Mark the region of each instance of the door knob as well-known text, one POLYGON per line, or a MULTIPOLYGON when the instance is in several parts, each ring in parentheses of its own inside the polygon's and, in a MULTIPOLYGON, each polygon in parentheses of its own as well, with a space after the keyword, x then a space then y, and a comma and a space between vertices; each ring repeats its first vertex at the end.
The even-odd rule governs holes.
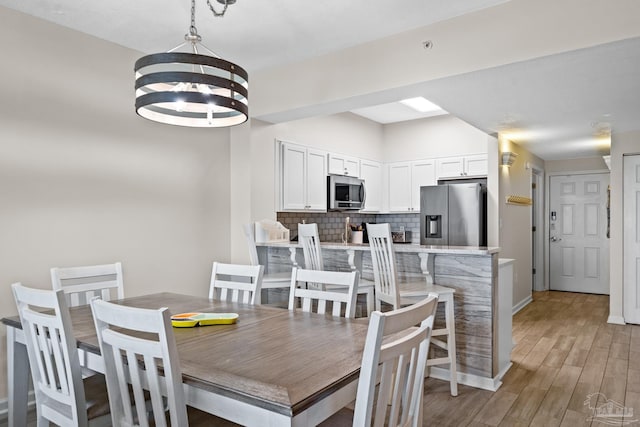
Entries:
POLYGON ((550 238, 551 242, 557 242, 562 240, 562 239, 555 236, 553 236, 550 238))

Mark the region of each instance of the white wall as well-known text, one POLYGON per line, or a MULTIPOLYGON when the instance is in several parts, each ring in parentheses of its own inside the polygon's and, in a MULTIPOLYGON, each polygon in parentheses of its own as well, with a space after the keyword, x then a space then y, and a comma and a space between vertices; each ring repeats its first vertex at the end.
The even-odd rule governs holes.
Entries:
POLYGON ((425 158, 443 157, 470 154, 487 153, 487 134, 451 115, 445 115, 429 118, 402 122, 384 125, 383 129, 384 149, 384 158, 386 162, 404 161, 425 158))
POLYGON ((530 206, 511 205, 506 203, 506 196, 515 195, 532 197, 531 180, 531 169, 526 168, 527 162, 540 170, 544 169, 544 163, 541 159, 519 146, 501 137, 499 143, 500 153, 507 151, 516 152, 518 156, 511 167, 499 166, 499 195, 498 200, 500 224, 499 228, 500 242, 500 257, 515 259, 514 266, 513 304, 518 307, 531 298, 532 290, 532 234, 531 230, 532 218, 532 210, 530 206))
POLYGON ((624 243, 623 214, 623 154, 640 154, 640 131, 621 134, 613 133, 611 143, 611 171, 610 176, 611 194, 610 205, 611 209, 610 240, 610 305, 609 322, 616 323, 624 323, 623 302, 624 295, 623 282, 624 243))
MULTIPOLYGON (((133 65, 139 53, 2 8, 0 15, 0 38, 13 41, 3 47, 3 65, 0 69, 0 305, 0 317, 17 314, 9 284, 19 281, 32 287, 51 288, 49 270, 52 266, 70 266, 123 261, 125 296, 165 291, 207 295, 211 260, 229 260, 230 179, 229 174, 229 131, 180 128, 153 123, 137 116, 134 109, 133 65)), ((0 371, 0 399, 5 395, 5 368, 0 371)))
POLYGON ((544 162, 545 168, 545 172, 549 174, 557 172, 569 172, 592 171, 596 171, 607 170, 607 166, 602 157, 590 157, 588 158, 583 158, 563 160, 548 160, 544 162))

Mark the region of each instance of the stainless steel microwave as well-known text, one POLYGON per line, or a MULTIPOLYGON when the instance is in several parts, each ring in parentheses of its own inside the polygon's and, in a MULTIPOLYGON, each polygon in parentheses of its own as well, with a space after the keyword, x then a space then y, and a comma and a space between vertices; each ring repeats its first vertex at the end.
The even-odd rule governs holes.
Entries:
POLYGON ((352 177, 337 175, 329 175, 327 179, 327 202, 328 210, 334 211, 357 210, 363 209, 365 206, 366 193, 364 180, 352 177))

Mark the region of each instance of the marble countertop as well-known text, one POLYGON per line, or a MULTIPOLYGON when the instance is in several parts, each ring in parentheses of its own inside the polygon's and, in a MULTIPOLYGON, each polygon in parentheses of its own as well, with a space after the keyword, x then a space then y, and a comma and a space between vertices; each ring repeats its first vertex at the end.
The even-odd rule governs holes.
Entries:
MULTIPOLYGON (((498 253, 500 249, 499 247, 456 246, 444 246, 398 243, 393 245, 396 253, 445 253, 454 254, 477 255, 488 255, 498 253)), ((333 242, 321 242, 321 249, 338 250, 344 250, 369 251, 369 244, 360 244, 333 242)), ((299 242, 265 242, 255 244, 259 247, 290 248, 296 248, 300 247, 299 242)))

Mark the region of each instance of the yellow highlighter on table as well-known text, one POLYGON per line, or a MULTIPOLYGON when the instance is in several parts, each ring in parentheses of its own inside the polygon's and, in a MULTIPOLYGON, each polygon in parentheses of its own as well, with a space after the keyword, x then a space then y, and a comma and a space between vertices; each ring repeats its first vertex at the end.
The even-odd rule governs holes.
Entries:
POLYGON ((171 316, 172 327, 193 327, 197 326, 220 325, 237 323, 238 313, 206 313, 193 312, 189 313, 182 313, 171 316))

